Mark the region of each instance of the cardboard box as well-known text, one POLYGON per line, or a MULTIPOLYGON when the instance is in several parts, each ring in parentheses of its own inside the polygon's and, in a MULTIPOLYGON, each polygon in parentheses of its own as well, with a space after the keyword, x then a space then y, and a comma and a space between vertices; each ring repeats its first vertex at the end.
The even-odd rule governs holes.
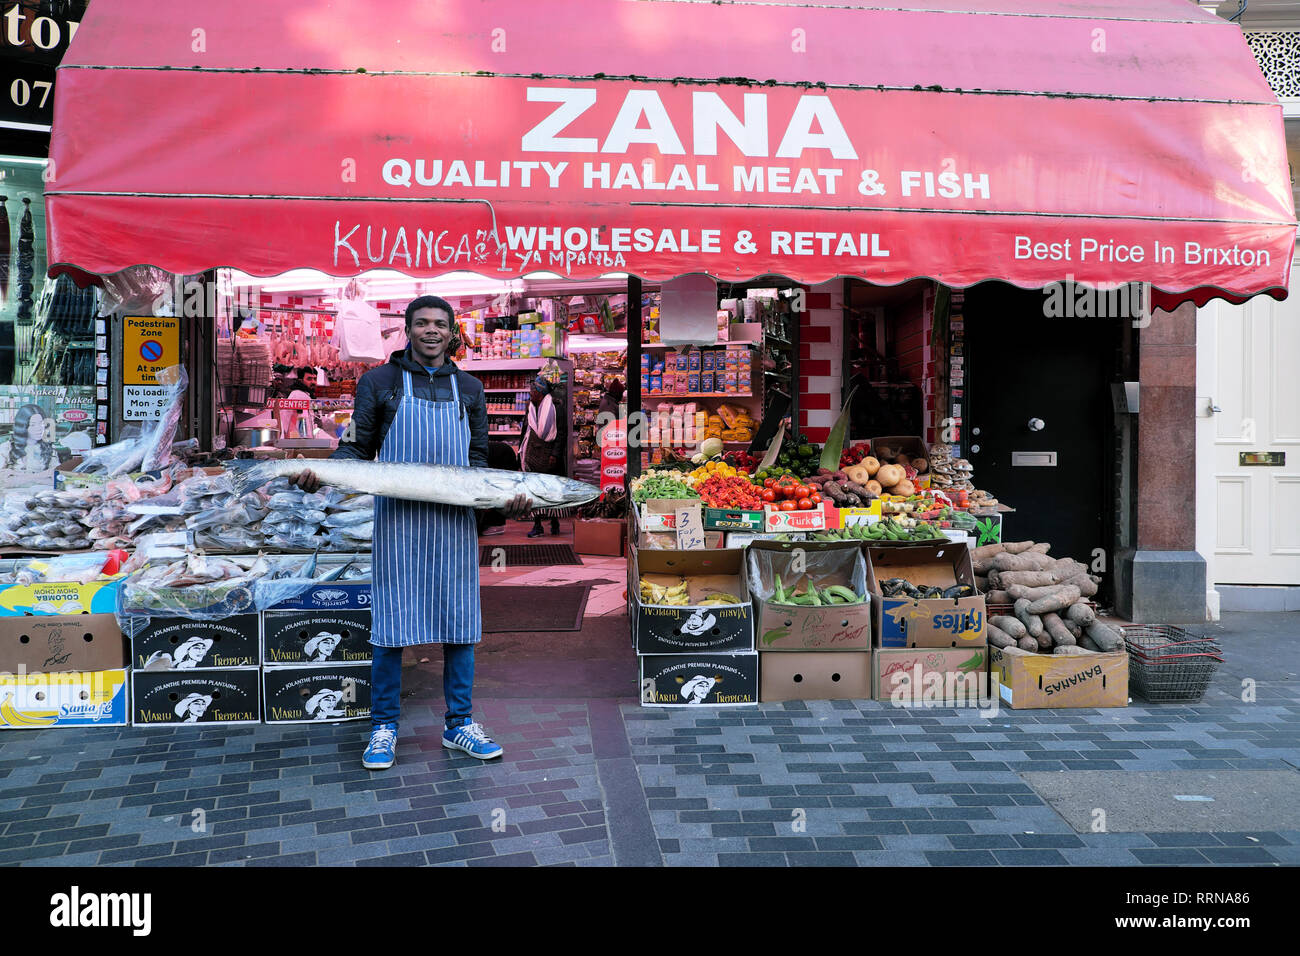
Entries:
POLYGON ((73 672, 79 671, 94 672, 116 670, 127 666, 126 642, 113 614, 89 614, 85 615, 52 615, 0 617, 0 671, 22 673, 73 672))
POLYGON ((705 507, 703 511, 704 527, 709 530, 762 532, 764 527, 764 512, 746 510, 705 507))
POLYGON ((128 724, 127 670, 119 668, 92 672, 82 671, 16 675, 0 674, 0 729, 34 729, 54 727, 120 726, 128 724))
POLYGON ((837 509, 839 519, 836 526, 840 528, 846 528, 860 524, 872 524, 881 517, 881 499, 872 499, 870 505, 863 507, 849 507, 837 509))
POLYGON ((878 638, 877 646, 885 648, 918 648, 983 647, 986 643, 986 611, 984 597, 916 599, 883 596, 880 582, 893 578, 902 578, 915 585, 931 585, 946 588, 960 583, 975 586, 969 548, 964 543, 948 542, 903 547, 869 546, 865 548, 868 588, 873 597, 875 608, 873 622, 878 638))
POLYGON ((1043 654, 1011 655, 993 646, 990 651, 990 680, 996 679, 1001 702, 1014 709, 1100 708, 1126 707, 1129 700, 1129 661, 1126 651, 1093 654, 1086 656, 1043 654))
MULTIPOLYGON (((879 450, 882 445, 891 449, 896 453, 905 453, 909 459, 924 458, 929 459, 929 447, 921 436, 887 436, 870 439, 870 454, 879 458, 879 450)), ((930 474, 927 470, 926 475, 930 474)))
POLYGON ((741 654, 672 654, 640 656, 641 703, 647 706, 672 707, 752 705, 758 703, 758 654, 752 652, 741 654))
POLYGON ((294 597, 278 603, 271 610, 298 609, 303 610, 368 610, 371 606, 371 581, 349 581, 347 582, 331 582, 313 587, 294 597))
POLYGON ((574 550, 577 554, 622 556, 626 534, 626 522, 620 519, 576 519, 574 525, 574 550))
POLYGON ((828 502, 823 502, 820 508, 802 511, 781 511, 774 508, 770 504, 765 506, 764 511, 765 518, 763 530, 770 532, 799 532, 818 531, 838 526, 839 517, 837 510, 828 502))
POLYGON ((369 718, 371 708, 371 665, 366 663, 324 667, 286 667, 266 668, 263 672, 263 696, 266 723, 333 723, 369 718))
POLYGON ((150 618, 146 627, 131 637, 131 665, 138 671, 189 671, 194 669, 256 667, 260 662, 261 617, 257 612, 209 621, 162 617, 150 618))
POLYGON ((29 585, 14 584, 0 587, 0 616, 98 614, 112 614, 116 611, 117 597, 122 577, 109 580, 99 580, 89 584, 42 582, 29 585))
POLYGON ((690 498, 686 499, 650 499, 642 504, 639 515, 639 530, 652 532, 673 531, 676 527, 676 517, 678 508, 701 504, 699 498, 690 498))
POLYGON ((846 652, 810 652, 760 655, 760 701, 872 699, 872 651, 846 652))
POLYGON ((639 550, 632 555, 629 596, 634 606, 633 635, 638 654, 710 653, 752 651, 754 646, 753 615, 744 569, 744 550, 712 549, 695 551, 639 550), (666 586, 675 586, 681 576, 687 580, 689 606, 646 605, 640 600, 639 585, 641 580, 666 586), (739 597, 739 603, 723 605, 699 605, 699 601, 721 591, 739 597))
POLYGON ((865 565, 859 546, 853 542, 823 542, 814 547, 803 543, 760 541, 752 544, 747 550, 750 589, 755 601, 756 629, 756 646, 759 651, 812 651, 869 650, 872 646, 872 604, 870 600, 857 604, 821 606, 801 606, 773 603, 776 576, 781 576, 783 588, 804 590, 809 582, 820 588, 835 585, 848 587, 859 595, 867 592, 865 565))
POLYGON ((133 671, 132 676, 132 726, 186 726, 200 724, 238 725, 259 723, 261 715, 260 696, 260 669, 255 667, 181 671, 133 671))
POLYGON ((262 661, 265 666, 288 665, 336 666, 345 663, 365 663, 371 661, 371 611, 367 609, 326 612, 302 611, 267 611, 263 613, 262 638, 262 661))
POLYGON ((981 701, 988 702, 993 693, 988 675, 988 647, 969 648, 894 648, 876 649, 873 654, 873 695, 876 700, 894 703, 903 706, 979 706, 981 701))
MULTIPOLYGON (((778 540, 778 534, 765 532, 756 533, 740 531, 727 532, 725 538, 725 548, 745 548, 754 541, 765 540, 778 540)), ((803 541, 807 535, 800 532, 784 533, 793 541, 803 541)))

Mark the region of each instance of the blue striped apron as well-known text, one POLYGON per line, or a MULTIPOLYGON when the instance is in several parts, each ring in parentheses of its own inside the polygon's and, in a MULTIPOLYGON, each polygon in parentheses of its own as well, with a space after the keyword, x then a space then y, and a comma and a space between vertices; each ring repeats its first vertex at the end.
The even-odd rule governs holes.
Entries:
MULTIPOLYGON (((373 596, 371 644, 387 647, 402 647, 430 643, 474 644, 482 640, 476 520, 471 508, 376 496, 373 547, 373 596)), ((453 401, 437 402, 414 398, 411 373, 403 369, 403 397, 377 457, 380 462, 407 462, 467 466, 471 432, 460 401, 456 371, 451 374, 453 401)))

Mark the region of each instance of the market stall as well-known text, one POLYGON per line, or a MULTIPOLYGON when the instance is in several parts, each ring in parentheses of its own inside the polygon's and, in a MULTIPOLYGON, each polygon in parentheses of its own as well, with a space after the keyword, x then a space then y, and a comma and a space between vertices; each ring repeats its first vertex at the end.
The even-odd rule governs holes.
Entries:
MULTIPOLYGON (((857 432, 835 421, 853 388, 843 365, 847 277, 878 290, 923 281, 916 356, 922 367, 962 356, 951 309, 944 342, 933 341, 939 296, 995 279, 1033 290, 1058 281, 1150 284, 1154 306, 1169 309, 1219 296, 1284 295, 1295 230, 1277 105, 1233 26, 1175 0, 1141 0, 1082 19, 1072 6, 1004 4, 991 16, 951 11, 862 9, 810 4, 745 11, 774 36, 790 36, 789 16, 821 44, 817 56, 760 56, 734 40, 733 10, 710 2, 653 5, 654 31, 631 19, 593 17, 588 3, 466 7, 438 46, 401 45, 384 21, 355 22, 316 0, 293 4, 321 30, 353 41, 324 47, 284 27, 284 7, 231 2, 208 29, 208 53, 144 40, 158 29, 181 29, 176 9, 152 0, 123 13, 140 31, 88 17, 61 70, 53 153, 60 175, 47 191, 53 268, 111 275, 145 261, 180 275, 230 264, 262 278, 303 267, 345 278, 379 267, 430 279, 460 268, 512 282, 546 271, 551 282, 626 282, 628 340, 626 445, 631 483, 629 608, 639 649, 643 622, 666 617, 677 639, 730 625, 727 663, 684 641, 686 671, 655 673, 680 684, 673 702, 701 703, 719 684, 690 671, 715 664, 743 687, 722 703, 753 702, 764 653, 754 629, 755 588, 739 535, 857 534, 868 582, 875 547, 943 550, 916 568, 910 587, 974 588, 972 555, 1011 501, 980 485, 960 428, 963 363, 919 375, 920 427, 857 432), (642 284, 716 277, 700 316, 644 303, 642 284), (200 104, 212 139, 246 146, 237 170, 200 147, 176 146, 174 130, 200 104), (474 112, 474 138, 429 149, 428 116, 458 116, 474 112), (259 133, 293 109, 300 139, 290 162, 259 133), (501 15, 513 23, 509 70, 481 41, 501 15), (759 284, 805 294, 803 306, 747 306, 759 284), (1100 57, 1077 37, 1094 26, 1108 35, 1117 55, 1100 57), (544 37, 558 30, 573 43, 559 73, 544 37), (763 430, 788 412, 789 428, 769 437, 763 430), (763 85, 738 83, 763 62, 763 85)), ((499 394, 517 396, 527 359, 513 352, 533 345, 514 312, 515 328, 472 327, 483 374, 504 374, 499 394)), ((824 587, 853 589, 841 580, 799 579, 785 597, 818 602, 824 587)), ((986 653, 922 643, 925 652, 973 651, 953 667, 987 674, 986 653)), ((884 593, 856 591, 879 641, 884 593)), ((987 647, 988 627, 957 615, 957 629, 987 647)), ((854 333, 864 361, 877 346, 854 333)))

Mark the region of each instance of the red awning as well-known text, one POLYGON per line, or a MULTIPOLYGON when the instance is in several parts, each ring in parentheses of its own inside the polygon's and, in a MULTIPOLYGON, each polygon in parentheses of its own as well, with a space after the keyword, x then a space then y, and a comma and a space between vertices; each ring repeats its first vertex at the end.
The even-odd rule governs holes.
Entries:
POLYGON ((461 269, 506 278, 541 269, 580 279, 623 270, 654 281, 701 270, 728 281, 775 273, 808 283, 848 275, 887 285, 926 275, 958 288, 992 278, 1031 288, 1071 277, 1081 282, 1147 281, 1178 299, 1285 293, 1296 228, 1280 110, 1237 27, 1182 0, 960 0, 891 0, 888 9, 850 2, 470 2, 466 0, 231 0, 202 10, 171 0, 92 3, 58 76, 48 198, 49 261, 103 274, 144 263, 187 274, 227 265, 264 277, 303 267, 343 276, 381 267, 423 277, 461 269))

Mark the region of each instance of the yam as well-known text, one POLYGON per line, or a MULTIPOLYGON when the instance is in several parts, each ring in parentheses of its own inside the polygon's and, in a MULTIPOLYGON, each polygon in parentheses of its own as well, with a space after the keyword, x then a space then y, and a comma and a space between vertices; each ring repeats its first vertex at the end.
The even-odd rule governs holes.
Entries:
POLYGON ((1032 602, 1022 598, 1014 601, 1014 614, 1024 625, 1029 635, 1035 638, 1039 637, 1043 632, 1042 619, 1028 610, 1032 602))
POLYGON ((993 560, 993 567, 1001 571, 1028 571, 1051 570, 1056 562, 1048 556, 1028 552, 1020 554, 1006 553, 996 555, 993 560))
POLYGON ((986 575, 993 571, 992 556, 980 558, 978 557, 972 557, 972 565, 973 569, 976 574, 986 575))
POLYGON ((1080 591, 1082 597, 1092 597, 1096 595, 1098 590, 1098 582, 1094 581, 1092 576, 1085 574, 1080 574, 1061 581, 1061 585, 1068 585, 1077 587, 1080 591))
POLYGON ((1086 627, 1086 634, 1103 652, 1113 651, 1123 646, 1123 638, 1119 632, 1100 621, 1095 620, 1086 627))
POLYGON ((973 560, 993 559, 992 557, 1002 552, 1005 546, 1000 543, 996 543, 977 547, 971 553, 973 560))
POLYGON ((1100 652, 1101 649, 1086 633, 1078 639, 1078 646, 1095 652, 1100 652))
POLYGON ((1087 569, 1085 565, 1071 558, 1055 559, 1050 569, 1056 576, 1056 583, 1061 583, 1070 578, 1087 573, 1087 569))
POLYGON ((976 575, 974 580, 977 591, 981 593, 987 593, 989 590, 989 581, 987 577, 976 575))
POLYGON ((986 605, 993 605, 997 604, 1008 605, 1013 604, 1014 599, 1007 591, 998 589, 991 589, 986 594, 986 605))
POLYGON ((1055 612, 1049 612, 1041 616, 1044 627, 1056 647, 1073 645, 1077 643, 1075 638, 1066 627, 1061 618, 1055 612))
POLYGON ((993 646, 1004 648, 1016 645, 1016 640, 994 625, 990 623, 986 629, 988 643, 993 646))
POLYGON ((1030 541, 1024 541, 1020 542, 1012 542, 1008 543, 1004 542, 1002 545, 1003 550, 1011 554, 1019 554, 1028 551, 1034 546, 1034 542, 1030 541))
POLYGON ((1012 616, 1001 615, 988 618, 988 623, 1017 640, 1028 635, 1025 625, 1019 618, 1012 616))
POLYGON ((1003 654, 1014 656, 1021 656, 1026 655, 1029 653, 1019 646, 1017 645, 1010 645, 1012 646, 1003 647, 1001 650, 1003 654))
POLYGON ((1062 618, 1062 623, 1075 640, 1076 644, 1083 633, 1083 626, 1078 623, 1067 618, 1062 618))
POLYGON ((1056 612, 1064 609, 1079 600, 1081 596, 1080 589, 1072 585, 1059 585, 1050 589, 1051 593, 1033 601, 1028 609, 1031 614, 1042 614, 1048 612, 1056 612))
POLYGON ((866 469, 868 473, 868 477, 874 477, 881 466, 880 460, 872 456, 864 458, 860 465, 866 469))
POLYGON ((1059 583, 1052 571, 996 571, 997 577, 1001 586, 1005 587, 1011 585, 1021 585, 1029 587, 1050 587, 1059 583))
POLYGON ((1085 627, 1096 620, 1096 616, 1092 607, 1083 603, 1076 603, 1066 609, 1065 616, 1067 622, 1072 622, 1085 627))
POLYGON ((1024 637, 1017 642, 1019 649, 1031 653, 1037 653, 1039 649, 1039 644, 1033 637, 1024 637))
POLYGON ((1083 647, 1075 645, 1060 645, 1053 650, 1053 654, 1065 656, 1086 656, 1095 653, 1083 647))
POLYGON ((1046 554, 1050 551, 1051 543, 1035 543, 1029 550, 1037 553, 1046 554))

